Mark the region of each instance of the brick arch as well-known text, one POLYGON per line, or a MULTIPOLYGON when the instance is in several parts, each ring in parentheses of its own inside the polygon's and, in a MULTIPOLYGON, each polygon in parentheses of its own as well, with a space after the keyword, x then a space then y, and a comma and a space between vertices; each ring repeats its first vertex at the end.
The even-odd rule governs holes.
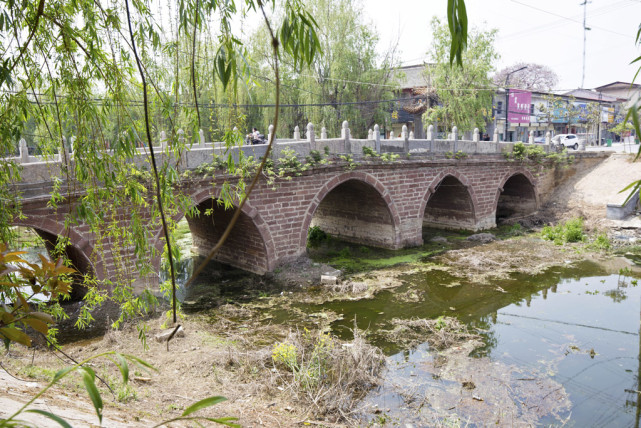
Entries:
POLYGON ((500 198, 506 183, 513 177, 521 175, 528 181, 531 186, 534 197, 533 205, 530 210, 532 212, 536 211, 540 205, 540 198, 536 183, 536 179, 530 171, 524 168, 514 168, 505 173, 499 180, 499 185, 495 193, 493 204, 495 216, 498 216, 500 198))
MULTIPOLYGON (((72 258, 74 252, 84 260, 76 260, 76 262, 86 263, 87 268, 85 272, 78 272, 82 274, 92 273, 99 281, 103 281, 108 277, 108 272, 106 272, 105 263, 101 254, 97 252, 94 255, 94 247, 86 237, 72 228, 65 229, 63 224, 50 218, 42 218, 28 217, 25 219, 15 219, 11 225, 34 229, 43 239, 44 237, 39 233, 44 233, 52 237, 65 236, 69 239, 69 246, 73 248, 72 258), (92 253, 93 254, 96 258, 95 264, 91 257, 92 253)), ((79 288, 72 286, 71 296, 72 300, 76 301, 82 299, 87 290, 80 284, 79 288)), ((48 247, 46 251, 51 251, 48 247)))
MULTIPOLYGON (((274 270, 276 263, 276 254, 275 245, 270 231, 267 224, 257 209, 252 206, 251 202, 248 199, 243 206, 241 212, 247 216, 252 222, 256 228, 263 242, 267 267, 267 271, 274 270)), ((218 188, 209 188, 197 191, 191 194, 194 207, 209 199, 220 199, 220 193, 218 188)), ((155 238, 155 247, 161 255, 164 245, 164 233, 161 227, 157 232, 155 238)), ((173 217, 176 222, 181 219, 186 215, 186 211, 180 211, 177 215, 173 217)))
POLYGON ((305 249, 307 242, 307 234, 315 213, 318 208, 327 195, 340 185, 353 180, 363 183, 371 187, 381 198, 389 212, 394 232, 394 248, 399 247, 402 243, 400 229, 401 219, 396 206, 387 188, 375 177, 371 174, 359 171, 351 171, 335 176, 326 182, 319 190, 312 199, 304 215, 299 237, 299 248, 305 249))
POLYGON ((430 198, 435 191, 439 183, 448 176, 451 176, 457 179, 466 188, 472 202, 472 217, 475 224, 477 220, 476 212, 479 204, 476 192, 469 179, 454 168, 446 168, 436 175, 429 185, 422 199, 418 215, 418 219, 422 221, 425 214, 425 210, 430 198))
POLYGON ((503 189, 506 182, 511 178, 516 175, 520 174, 524 176, 528 179, 534 190, 535 200, 537 208, 540 206, 540 196, 536 185, 537 181, 533 174, 528 170, 524 168, 514 168, 505 173, 501 178, 494 198, 493 205, 496 209, 501 193, 501 189, 503 189))

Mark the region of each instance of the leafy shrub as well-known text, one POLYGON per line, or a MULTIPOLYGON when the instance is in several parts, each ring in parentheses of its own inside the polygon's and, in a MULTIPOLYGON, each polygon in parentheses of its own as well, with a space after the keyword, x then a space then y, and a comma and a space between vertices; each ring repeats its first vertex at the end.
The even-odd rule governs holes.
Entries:
POLYGON ((309 228, 308 235, 308 246, 313 247, 317 246, 328 238, 327 234, 318 226, 313 226, 309 228))
POLYGON ((323 161, 323 157, 321 153, 317 150, 311 150, 309 155, 307 156, 306 157, 306 162, 311 165, 313 166, 319 164, 323 161))
POLYGON ((583 223, 583 219, 579 218, 571 219, 566 222, 553 226, 548 226, 544 227, 541 233, 543 238, 552 241, 557 245, 561 245, 565 243, 577 242, 581 242, 585 241, 586 237, 584 233, 583 223))
POLYGON ((595 236, 593 240, 589 245, 589 247, 598 250, 606 250, 604 251, 610 250, 612 246, 610 241, 606 233, 600 233, 595 236))
POLYGON ((375 150, 368 146, 363 146, 362 149, 364 156, 369 157, 379 157, 379 155, 375 150))

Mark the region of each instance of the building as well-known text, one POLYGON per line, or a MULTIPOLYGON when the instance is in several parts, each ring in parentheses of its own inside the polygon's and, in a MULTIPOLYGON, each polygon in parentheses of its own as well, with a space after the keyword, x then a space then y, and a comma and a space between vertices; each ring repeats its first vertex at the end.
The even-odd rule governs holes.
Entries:
POLYGON ((493 122, 488 128, 493 132, 494 128, 498 129, 501 140, 527 142, 531 131, 535 137, 544 136, 548 130, 553 135, 565 133, 585 134, 585 138, 591 143, 613 137, 607 130, 615 125, 617 114, 621 108, 622 100, 613 96, 593 90, 579 89, 562 94, 523 90, 510 88, 506 91, 501 89, 495 93, 493 104, 494 115, 493 122), (507 119, 506 125, 506 110, 508 110, 507 119), (596 139, 600 134, 600 140, 596 139))
POLYGON ((426 138, 422 120, 422 116, 429 106, 430 101, 429 92, 430 85, 425 70, 427 64, 416 65, 401 67, 395 70, 395 78, 399 85, 399 91, 397 96, 400 100, 394 102, 390 109, 389 122, 386 122, 381 132, 385 131, 385 138, 389 137, 391 131, 393 131, 395 136, 400 136, 403 125, 407 126, 409 132, 413 132, 416 138, 426 138))

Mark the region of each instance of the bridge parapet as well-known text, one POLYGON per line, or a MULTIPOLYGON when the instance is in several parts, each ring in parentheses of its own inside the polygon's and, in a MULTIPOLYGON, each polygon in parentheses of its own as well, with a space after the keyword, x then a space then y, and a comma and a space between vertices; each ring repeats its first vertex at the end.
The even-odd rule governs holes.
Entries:
MULTIPOLYGON (((467 156, 507 153, 512 151, 515 143, 507 142, 499 142, 496 133, 493 141, 479 141, 478 130, 474 132, 472 140, 459 139, 456 130, 450 134, 448 139, 436 139, 433 125, 428 126, 428 139, 416 139, 405 127, 399 138, 381 138, 379 125, 375 126, 366 139, 353 139, 347 122, 343 122, 339 138, 328 138, 324 127, 319 136, 315 134, 313 124, 309 123, 306 127, 306 135, 302 139, 300 131, 296 129, 292 138, 275 138, 271 154, 272 160, 281 158, 284 150, 292 151, 302 160, 313 151, 334 155, 350 155, 357 158, 363 155, 365 146, 377 154, 390 153, 424 156, 445 157, 460 152, 467 156)), ((161 133, 153 151, 160 161, 169 160, 176 164, 180 170, 194 169, 200 165, 212 161, 215 155, 227 157, 230 153, 234 159, 238 160, 240 151, 245 156, 252 156, 256 159, 263 157, 267 150, 268 144, 247 145, 240 141, 236 146, 228 147, 222 142, 206 142, 202 129, 182 153, 175 153, 165 133, 161 133)), ((76 160, 72 142, 71 148, 65 143, 58 154, 43 156, 30 155, 25 141, 21 140, 19 144, 19 156, 4 159, 23 165, 22 179, 24 183, 35 183, 51 181, 51 177, 62 177, 66 165, 71 165, 76 160)), ((149 151, 147 147, 140 147, 135 149, 132 163, 140 167, 148 165, 149 151)), ((104 156, 114 156, 114 149, 103 150, 104 156)), ((180 129, 177 136, 184 141, 185 133, 180 129)), ((549 144, 539 145, 547 152, 551 151, 549 144)), ((270 136, 274 130, 270 125, 270 136)), ((73 142, 73 136, 69 141, 73 142)))

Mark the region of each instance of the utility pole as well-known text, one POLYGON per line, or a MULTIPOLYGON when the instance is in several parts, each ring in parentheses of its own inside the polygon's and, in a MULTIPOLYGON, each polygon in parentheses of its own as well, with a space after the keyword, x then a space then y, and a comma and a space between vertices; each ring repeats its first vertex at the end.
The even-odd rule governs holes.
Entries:
POLYGON ((505 124, 505 128, 504 141, 507 141, 508 129, 509 107, 509 90, 508 85, 509 79, 511 75, 517 72, 525 69, 529 66, 525 66, 511 72, 507 73, 505 84, 506 90, 506 101, 505 124))
POLYGON ((587 4, 592 2, 588 2, 588 0, 584 0, 580 5, 584 6, 583 29, 583 33, 584 38, 583 43, 583 60, 582 75, 581 88, 584 88, 585 71, 586 45, 586 32, 592 29, 588 27, 586 27, 586 22, 587 4))

